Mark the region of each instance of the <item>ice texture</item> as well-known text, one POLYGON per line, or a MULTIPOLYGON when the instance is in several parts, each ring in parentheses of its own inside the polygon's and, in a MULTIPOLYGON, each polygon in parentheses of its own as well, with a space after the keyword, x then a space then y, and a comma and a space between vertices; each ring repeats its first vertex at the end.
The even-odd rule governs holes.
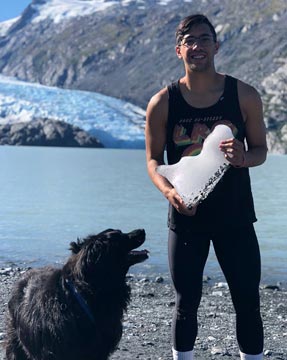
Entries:
POLYGON ((223 152, 219 149, 219 145, 222 140, 230 139, 234 137, 230 128, 231 127, 221 124, 215 127, 214 129, 204 141, 202 150, 200 154, 196 156, 184 156, 178 163, 171 165, 162 165, 157 167, 156 171, 167 179, 174 187, 188 208, 190 208, 206 199, 206 198, 215 187, 228 168, 229 164, 228 160, 225 157, 223 152))

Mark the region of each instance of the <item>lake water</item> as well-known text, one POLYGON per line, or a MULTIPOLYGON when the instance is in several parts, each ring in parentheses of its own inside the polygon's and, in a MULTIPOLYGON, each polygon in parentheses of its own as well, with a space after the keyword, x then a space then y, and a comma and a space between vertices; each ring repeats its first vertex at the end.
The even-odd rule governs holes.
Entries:
MULTIPOLYGON (((64 148, 7 147, 1 146, 0 154, 0 268, 12 265, 25 266, 42 266, 48 264, 62 263, 68 255, 69 243, 77 238, 109 228, 118 228, 125 232, 138 228, 145 228, 147 235, 147 239, 144 247, 150 249, 150 260, 133 268, 133 272, 143 272, 148 274, 167 273, 167 202, 151 182, 146 173, 145 154, 143 150, 87 149, 64 148)), ((271 155, 263 166, 251 169, 251 173, 257 216, 259 221, 255 224, 261 248, 262 264, 262 281, 269 282, 279 281, 287 282, 287 192, 286 188, 287 168, 287 156, 271 155)), ((204 272, 213 278, 222 276, 212 249, 204 272)))

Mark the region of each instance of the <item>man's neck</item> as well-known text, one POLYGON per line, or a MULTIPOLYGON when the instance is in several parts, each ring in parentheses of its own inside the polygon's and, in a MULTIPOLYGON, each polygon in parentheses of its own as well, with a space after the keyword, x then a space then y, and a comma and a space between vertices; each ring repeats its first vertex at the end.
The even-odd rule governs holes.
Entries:
POLYGON ((184 77, 180 80, 180 86, 181 92, 186 102, 192 106, 200 108, 205 108, 212 105, 216 103, 222 94, 224 90, 225 82, 225 75, 221 74, 215 72, 207 75, 205 71, 205 73, 197 73, 189 74, 184 77))
POLYGON ((188 91, 195 93, 203 93, 214 90, 220 86, 220 80, 222 79, 222 75, 213 70, 212 71, 204 72, 187 72, 185 77, 182 78, 182 82, 186 87, 188 91))

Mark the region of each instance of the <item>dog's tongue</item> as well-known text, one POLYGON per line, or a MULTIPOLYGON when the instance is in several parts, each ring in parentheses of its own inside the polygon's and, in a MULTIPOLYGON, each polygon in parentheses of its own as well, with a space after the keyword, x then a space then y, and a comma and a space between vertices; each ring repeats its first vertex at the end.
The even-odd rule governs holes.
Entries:
POLYGON ((138 263, 145 261, 148 257, 148 250, 132 250, 134 251, 130 251, 128 255, 129 255, 129 265, 131 266, 138 263))
POLYGON ((145 249, 143 250, 133 250, 129 252, 130 255, 135 256, 144 255, 148 256, 149 251, 145 249))

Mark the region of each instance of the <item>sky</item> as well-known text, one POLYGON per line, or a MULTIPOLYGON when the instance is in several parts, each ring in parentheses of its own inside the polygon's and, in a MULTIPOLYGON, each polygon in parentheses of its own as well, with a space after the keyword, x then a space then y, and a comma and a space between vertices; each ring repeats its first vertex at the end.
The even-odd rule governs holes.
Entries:
POLYGON ((33 0, 0 0, 0 22, 14 18, 20 15, 23 11, 32 1, 33 0))

